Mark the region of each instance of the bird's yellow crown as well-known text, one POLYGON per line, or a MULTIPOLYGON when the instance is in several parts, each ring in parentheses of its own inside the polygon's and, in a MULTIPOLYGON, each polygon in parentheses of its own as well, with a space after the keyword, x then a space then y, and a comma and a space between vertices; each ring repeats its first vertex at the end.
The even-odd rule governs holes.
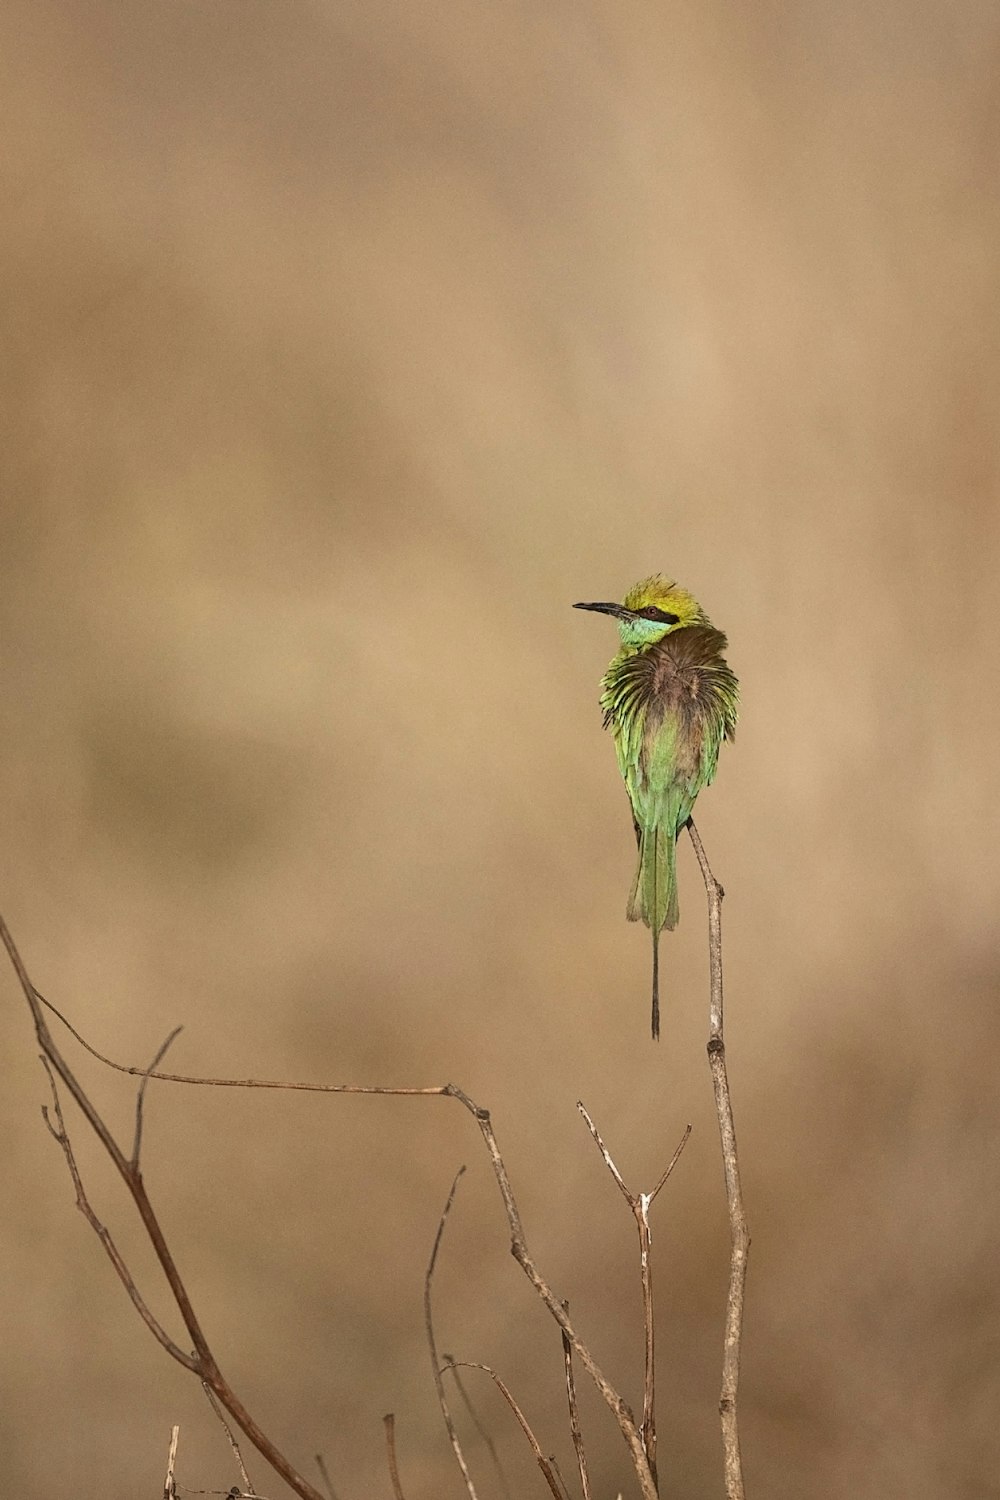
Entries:
POLYGON ((710 623, 697 601, 688 591, 663 575, 654 575, 635 584, 625 596, 619 621, 619 629, 623 652, 629 654, 643 650, 663 639, 667 635, 693 625, 706 625, 710 623))
POLYGON ((669 628, 675 629, 694 624, 707 623, 706 616, 695 598, 686 590, 673 581, 661 575, 654 575, 635 584, 627 593, 623 602, 624 608, 637 613, 647 609, 655 609, 665 614, 676 616, 678 621, 669 628))

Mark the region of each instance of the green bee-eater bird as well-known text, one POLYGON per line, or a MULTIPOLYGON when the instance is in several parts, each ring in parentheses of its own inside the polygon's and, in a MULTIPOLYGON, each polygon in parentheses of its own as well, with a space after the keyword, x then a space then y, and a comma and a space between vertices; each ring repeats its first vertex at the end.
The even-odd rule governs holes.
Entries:
POLYGON ((722 654, 727 646, 726 635, 715 629, 692 595, 672 581, 656 574, 631 588, 622 603, 578 603, 574 607, 608 614, 618 621, 622 646, 603 676, 601 702, 605 725, 613 734, 618 762, 631 803, 639 858, 627 908, 628 920, 643 920, 651 930, 653 943, 652 1036, 659 1036, 658 949, 661 928, 675 929, 679 916, 675 860, 677 836, 690 818, 698 793, 714 779, 722 739, 733 740, 738 713, 738 682, 722 654))

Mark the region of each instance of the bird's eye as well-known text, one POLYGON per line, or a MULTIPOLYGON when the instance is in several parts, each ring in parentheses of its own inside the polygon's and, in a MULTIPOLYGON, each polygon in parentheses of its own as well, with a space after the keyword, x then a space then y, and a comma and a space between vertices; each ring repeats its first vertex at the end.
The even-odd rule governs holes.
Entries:
POLYGON ((636 615, 647 620, 668 625, 674 625, 679 623, 679 616, 661 609, 654 605, 647 605, 636 611, 636 615))

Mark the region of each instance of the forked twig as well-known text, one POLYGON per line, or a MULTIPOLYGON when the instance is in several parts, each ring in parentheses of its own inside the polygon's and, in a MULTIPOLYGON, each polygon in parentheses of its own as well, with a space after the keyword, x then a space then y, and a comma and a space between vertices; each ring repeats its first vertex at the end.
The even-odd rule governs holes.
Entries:
POLYGON ((657 1483, 657 1439, 655 1419, 655 1353, 653 1287, 649 1211, 652 1204, 672 1173, 690 1136, 692 1127, 688 1124, 671 1159, 651 1193, 633 1193, 626 1184, 589 1113, 579 1100, 577 1106, 611 1174, 632 1212, 637 1225, 640 1254, 640 1271, 645 1343, 645 1354, 641 1435, 653 1478, 657 1483))
POLYGON ((400 1479, 395 1444, 395 1419, 394 1414, 390 1412, 383 1417, 386 1437, 387 1458, 393 1492, 394 1500, 405 1500, 400 1479))
POLYGON ((730 1271, 726 1311, 721 1392, 719 1408, 722 1428, 724 1469, 727 1500, 744 1500, 745 1493, 739 1439, 737 1404, 739 1381, 746 1277, 750 1241, 742 1194, 733 1116, 726 1065, 723 1026, 723 985, 721 911, 724 890, 713 874, 693 819, 686 824, 702 873, 708 901, 710 975, 710 1016, 708 1052, 720 1132, 731 1237, 730 1271))
POLYGON ((451 1360, 445 1368, 454 1369, 474 1369, 484 1372, 491 1378, 512 1412, 526 1437, 540 1469, 556 1500, 564 1500, 564 1487, 560 1485, 559 1479, 552 1463, 544 1454, 531 1427, 519 1405, 506 1384, 493 1368, 480 1362, 451 1360))
POLYGON ((52 1066, 48 1057, 43 1052, 40 1059, 48 1077, 52 1096, 51 1117, 47 1106, 42 1106, 42 1115, 47 1128, 62 1151, 75 1189, 77 1206, 97 1236, 138 1313, 157 1340, 173 1358, 190 1370, 197 1371, 198 1365, 196 1356, 187 1353, 171 1339, 149 1308, 138 1289, 109 1231, 93 1210, 86 1193, 65 1124, 52 1066))

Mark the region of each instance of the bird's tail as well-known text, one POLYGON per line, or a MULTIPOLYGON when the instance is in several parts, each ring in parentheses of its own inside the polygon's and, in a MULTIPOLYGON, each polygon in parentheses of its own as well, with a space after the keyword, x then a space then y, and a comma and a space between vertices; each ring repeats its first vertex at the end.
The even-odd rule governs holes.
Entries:
POLYGON ((676 835, 661 826, 638 832, 638 856, 636 872, 627 908, 628 920, 643 920, 651 929, 653 949, 652 960, 652 1033, 654 1040, 659 1037, 659 935, 663 927, 673 931, 679 919, 679 910, 676 875, 676 835))
POLYGON ((636 870, 627 908, 627 916, 630 921, 642 921, 656 933, 665 927, 669 930, 676 928, 679 918, 679 910, 676 875, 676 835, 662 826, 645 831, 638 831, 638 856, 636 870))

